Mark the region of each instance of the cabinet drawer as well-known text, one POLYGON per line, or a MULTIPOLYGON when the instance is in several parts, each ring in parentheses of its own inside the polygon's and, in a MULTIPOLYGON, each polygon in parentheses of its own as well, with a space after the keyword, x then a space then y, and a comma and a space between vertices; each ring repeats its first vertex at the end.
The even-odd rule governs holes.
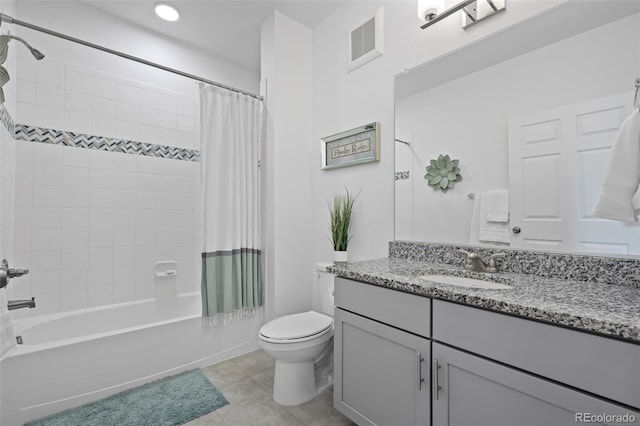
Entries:
POLYGON ((430 337, 431 299, 405 293, 343 278, 336 277, 334 294, 336 306, 359 314, 424 337, 430 337))
POLYGON ((640 346, 621 341, 497 313, 441 301, 433 300, 433 339, 522 369, 640 409, 640 346))

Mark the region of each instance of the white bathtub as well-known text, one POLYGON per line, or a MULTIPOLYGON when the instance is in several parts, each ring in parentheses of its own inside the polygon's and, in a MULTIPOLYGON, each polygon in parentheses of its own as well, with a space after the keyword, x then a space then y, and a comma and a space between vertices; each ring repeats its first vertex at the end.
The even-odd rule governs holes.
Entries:
POLYGON ((211 327, 203 326, 201 315, 200 293, 191 293, 168 298, 153 299, 14 321, 15 335, 21 335, 24 343, 0 363, 0 425, 13 426, 100 398, 159 378, 192 368, 206 366, 257 349, 257 332, 263 319, 258 316, 237 321, 227 325, 211 327))

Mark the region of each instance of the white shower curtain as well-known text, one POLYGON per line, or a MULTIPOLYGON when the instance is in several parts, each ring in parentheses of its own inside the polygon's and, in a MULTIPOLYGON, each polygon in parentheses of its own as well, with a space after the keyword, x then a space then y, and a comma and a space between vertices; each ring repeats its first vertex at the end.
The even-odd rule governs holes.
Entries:
POLYGON ((202 293, 203 315, 212 324, 222 323, 256 313, 263 301, 261 254, 260 211, 260 179, 259 166, 264 120, 263 102, 253 97, 201 83, 200 87, 201 117, 201 161, 203 239, 202 260, 202 293))

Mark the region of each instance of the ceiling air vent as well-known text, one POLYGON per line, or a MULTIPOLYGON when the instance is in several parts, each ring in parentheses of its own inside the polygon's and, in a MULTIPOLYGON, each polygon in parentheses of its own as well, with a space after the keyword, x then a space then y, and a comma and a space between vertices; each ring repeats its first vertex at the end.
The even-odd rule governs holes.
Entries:
POLYGON ((383 35, 383 22, 382 18, 383 14, 383 10, 380 6, 375 16, 368 20, 363 24, 351 31, 349 35, 349 72, 382 55, 383 51, 382 45, 383 35))

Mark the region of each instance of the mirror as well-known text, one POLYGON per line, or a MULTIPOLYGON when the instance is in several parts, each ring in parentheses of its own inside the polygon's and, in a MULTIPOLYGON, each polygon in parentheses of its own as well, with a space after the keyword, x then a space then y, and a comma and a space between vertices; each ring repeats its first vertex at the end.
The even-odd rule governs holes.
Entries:
POLYGON ((591 215, 598 195, 611 146, 621 123, 631 113, 634 91, 634 80, 640 76, 640 14, 637 2, 568 2, 395 77, 395 239, 405 240, 497 246, 594 254, 640 255, 640 226, 596 218, 591 215), (476 241, 478 213, 474 211, 474 194, 480 194, 486 208, 487 191, 509 189, 509 222, 500 225, 508 230, 507 237, 476 241), (424 177, 431 160, 441 155, 458 159, 461 178, 449 191, 435 190, 424 177))

